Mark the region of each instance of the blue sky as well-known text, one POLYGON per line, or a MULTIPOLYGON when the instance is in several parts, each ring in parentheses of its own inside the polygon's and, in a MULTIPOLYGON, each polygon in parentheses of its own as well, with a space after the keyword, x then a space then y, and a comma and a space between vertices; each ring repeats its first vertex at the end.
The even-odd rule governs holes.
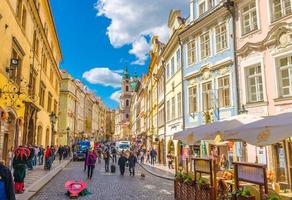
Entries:
POLYGON ((127 65, 132 75, 135 71, 140 75, 147 72, 149 60, 148 53, 151 48, 149 38, 154 35, 159 35, 162 41, 166 42, 168 37, 168 31, 166 25, 169 11, 173 8, 187 10, 187 4, 188 0, 146 0, 142 1, 138 0, 77 0, 69 1, 51 0, 51 4, 61 47, 63 58, 60 68, 66 70, 75 78, 80 80, 86 84, 91 90, 95 91, 96 95, 101 97, 108 107, 112 108, 116 108, 120 89, 120 71, 127 65), (163 3, 167 5, 162 7, 163 3))

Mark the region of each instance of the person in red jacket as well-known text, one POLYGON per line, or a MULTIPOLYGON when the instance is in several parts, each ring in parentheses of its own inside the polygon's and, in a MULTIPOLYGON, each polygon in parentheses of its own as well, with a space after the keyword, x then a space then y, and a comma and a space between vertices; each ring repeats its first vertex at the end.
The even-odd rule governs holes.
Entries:
POLYGON ((51 168, 51 160, 52 152, 50 147, 48 145, 47 148, 45 152, 45 164, 44 169, 46 170, 50 170, 51 168))

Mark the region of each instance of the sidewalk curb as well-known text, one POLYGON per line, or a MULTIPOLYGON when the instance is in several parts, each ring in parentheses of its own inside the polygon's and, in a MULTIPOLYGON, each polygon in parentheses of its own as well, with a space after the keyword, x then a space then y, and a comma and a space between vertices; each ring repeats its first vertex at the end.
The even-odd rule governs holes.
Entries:
POLYGON ((16 199, 19 200, 28 200, 30 199, 41 189, 51 180, 61 171, 73 160, 71 159, 69 159, 62 163, 58 166, 50 171, 49 173, 42 177, 37 181, 28 187, 24 193, 16 196, 16 199))
POLYGON ((157 177, 160 178, 165 179, 170 181, 174 181, 175 178, 174 177, 164 176, 158 174, 153 172, 148 169, 147 168, 147 167, 152 168, 150 167, 157 169, 161 171, 165 171, 158 168, 156 168, 152 166, 150 166, 143 164, 138 163, 139 166, 144 170, 152 175, 157 177))

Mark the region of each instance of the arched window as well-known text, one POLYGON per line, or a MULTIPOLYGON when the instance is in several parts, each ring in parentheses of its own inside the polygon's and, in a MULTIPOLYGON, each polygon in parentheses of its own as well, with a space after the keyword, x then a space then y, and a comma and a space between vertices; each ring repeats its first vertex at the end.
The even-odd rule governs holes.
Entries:
POLYGON ((129 119, 129 114, 124 115, 126 116, 126 119, 129 119))
POLYGON ((130 91, 129 90, 129 86, 126 86, 126 92, 130 91))
POLYGON ((127 98, 126 103, 127 108, 129 105, 129 100, 127 98))

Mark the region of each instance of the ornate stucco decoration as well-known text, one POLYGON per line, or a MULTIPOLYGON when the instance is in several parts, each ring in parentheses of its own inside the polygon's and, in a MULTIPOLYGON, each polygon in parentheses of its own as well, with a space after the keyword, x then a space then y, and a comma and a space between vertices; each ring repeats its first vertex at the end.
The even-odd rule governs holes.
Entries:
POLYGON ((264 49, 269 48, 275 46, 279 46, 277 47, 283 48, 291 44, 291 37, 292 29, 287 22, 283 22, 274 26, 268 33, 264 40, 263 40, 259 42, 252 43, 254 42, 247 42, 243 47, 238 50, 237 51, 237 55, 241 57, 245 57, 248 55, 253 52, 261 51, 264 49))
POLYGON ((201 68, 199 73, 202 75, 202 79, 205 80, 209 79, 211 77, 211 73, 210 69, 208 65, 205 66, 201 68))
POLYGON ((219 70, 219 74, 221 75, 224 75, 228 73, 229 71, 229 67, 227 66, 223 66, 225 67, 221 67, 219 70))

